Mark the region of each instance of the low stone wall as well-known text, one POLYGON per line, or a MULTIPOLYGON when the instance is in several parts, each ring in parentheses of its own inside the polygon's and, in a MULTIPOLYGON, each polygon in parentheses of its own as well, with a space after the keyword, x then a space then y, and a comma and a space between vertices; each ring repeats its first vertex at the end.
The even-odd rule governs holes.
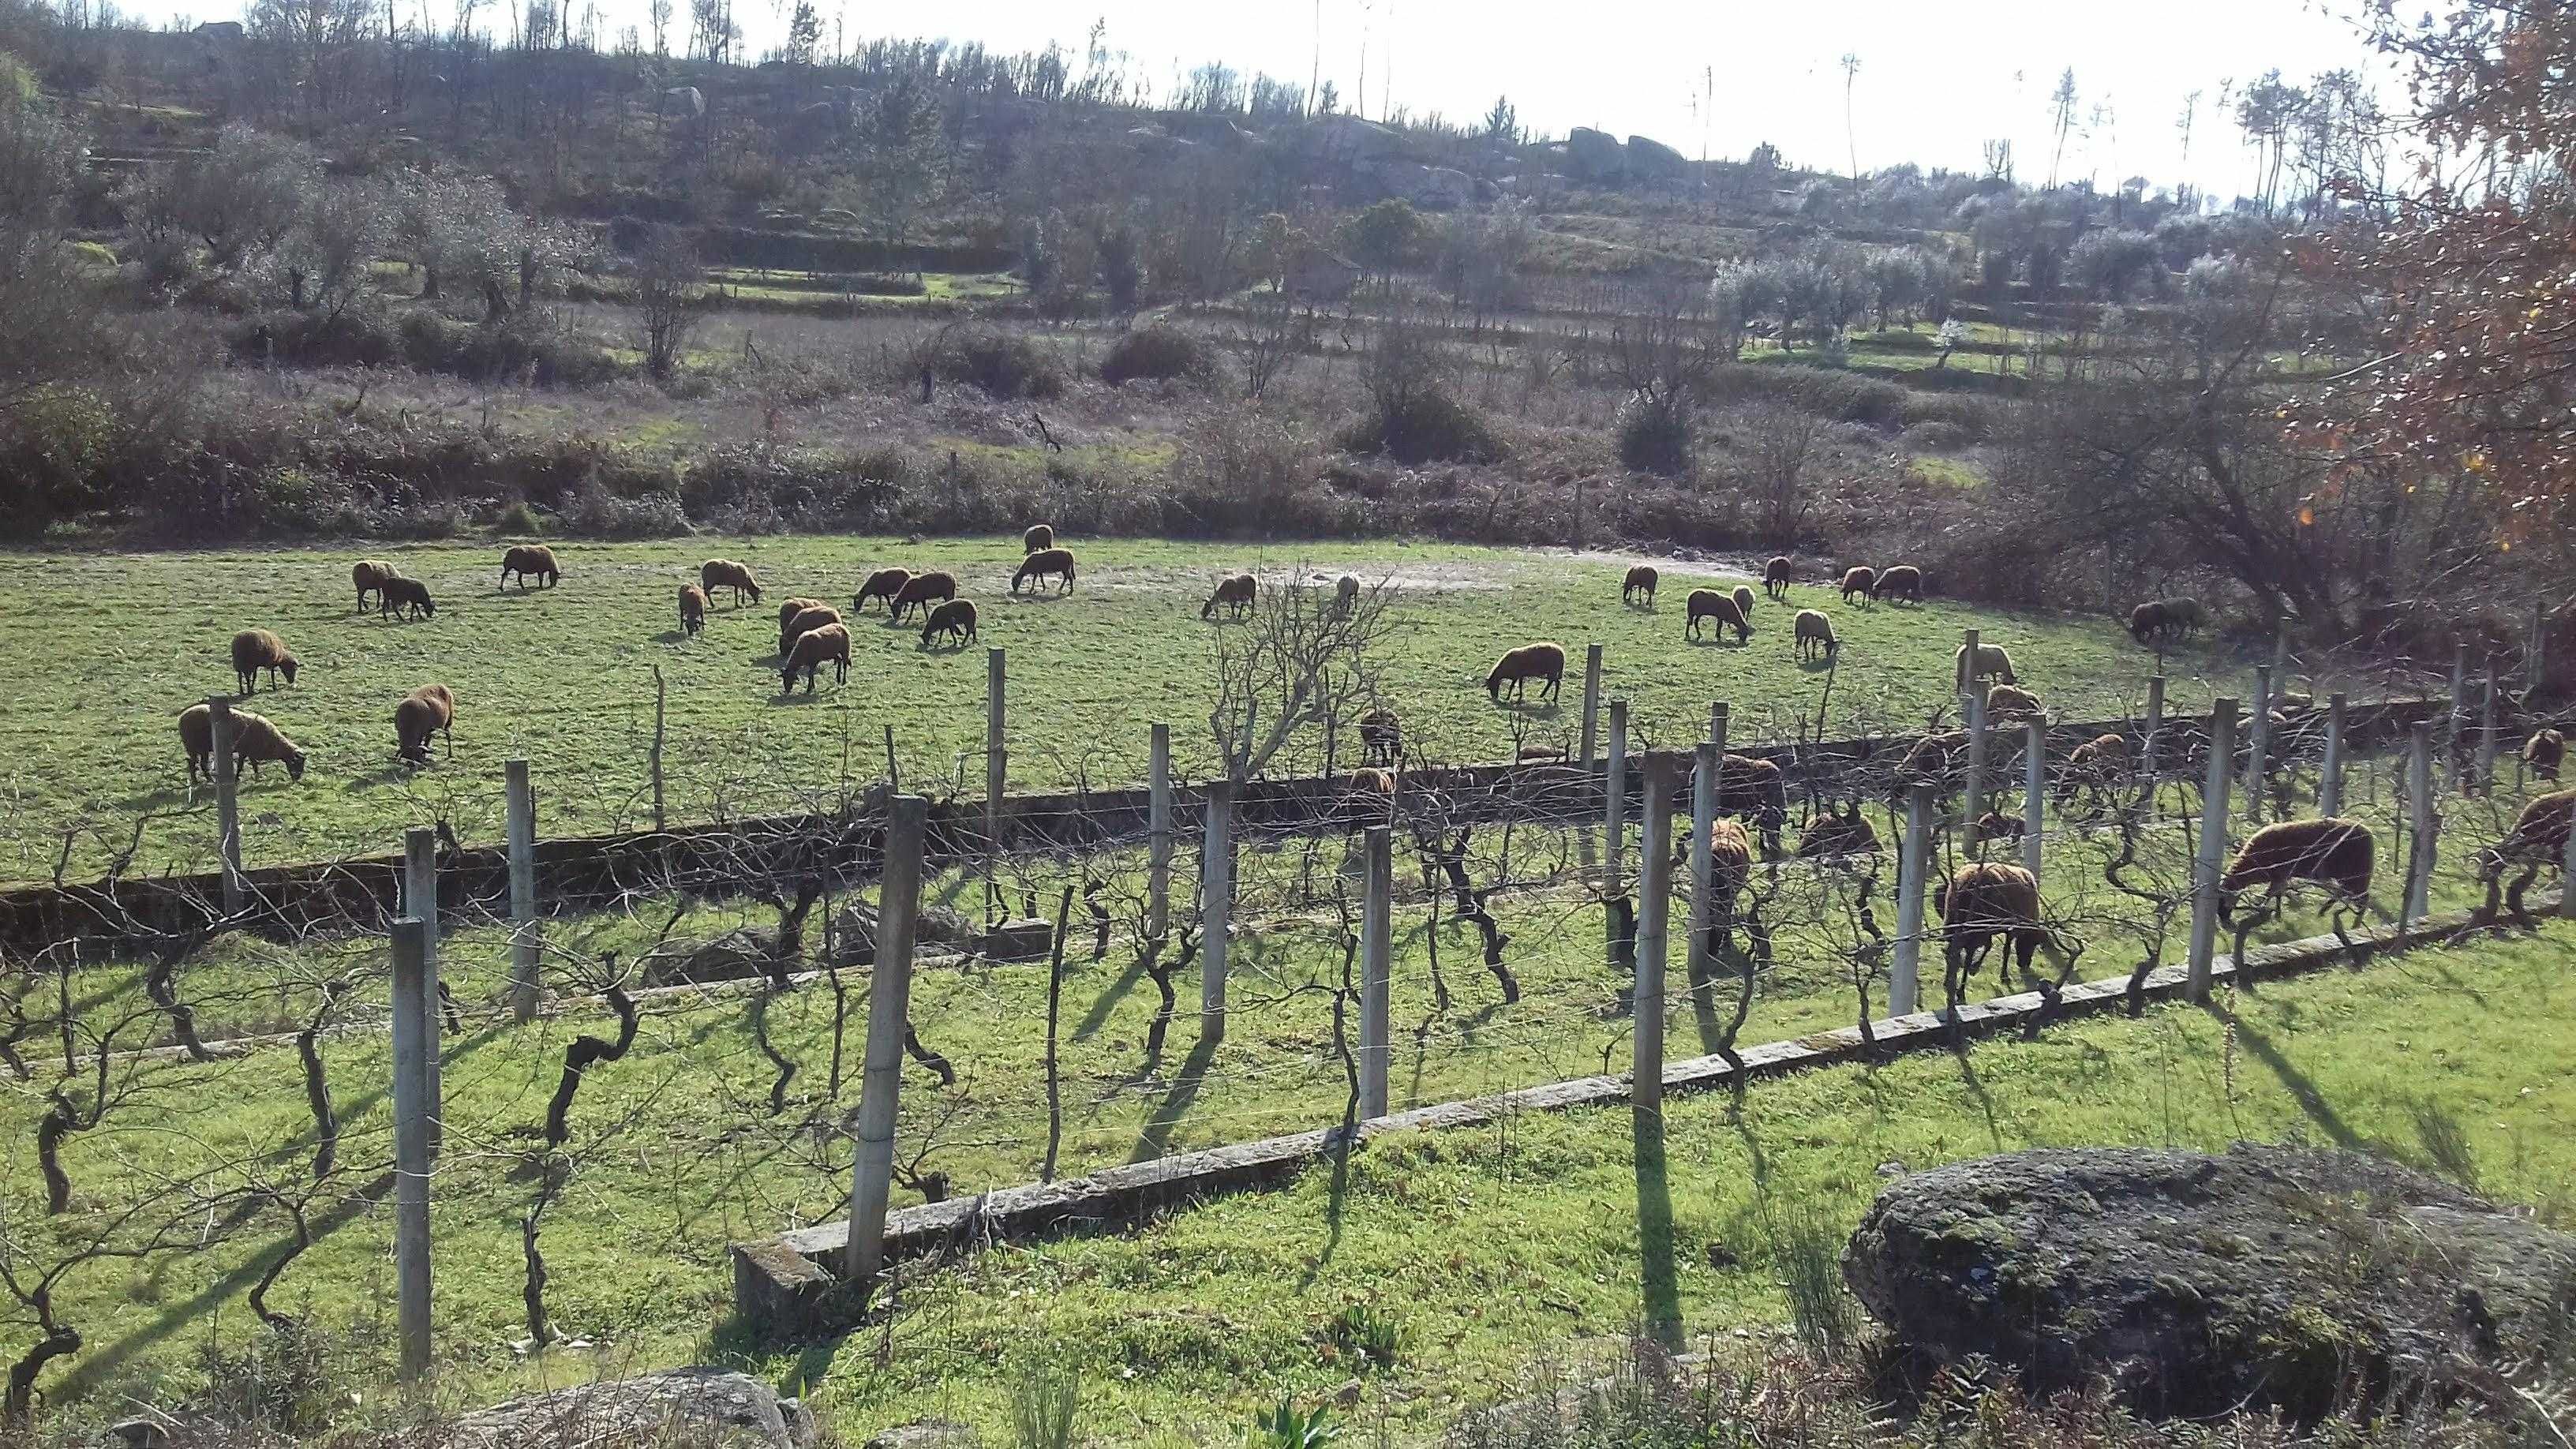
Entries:
MULTIPOLYGON (((1029 1184, 895 1211, 888 1216, 884 1241, 888 1260, 932 1252, 944 1246, 1135 1224, 1166 1207, 1224 1193, 1277 1185, 1326 1157, 1338 1127, 1183 1153, 1048 1184, 1029 1184)), ((790 1340, 846 1330, 857 1310, 835 1270, 848 1242, 848 1222, 837 1220, 731 1248, 736 1319, 764 1336, 790 1340)), ((1666 1095, 1710 1091, 1803 1069, 1848 1063, 1873 1055, 1948 1045, 1952 1038, 1948 1021, 1933 1011, 1875 1021, 1870 1044, 1856 1026, 1742 1049, 1739 1067, 1716 1055, 1669 1063, 1662 1076, 1666 1095)), ((2393 925, 2353 931, 2349 941, 2323 935, 2251 950, 2241 964, 2224 953, 2213 962, 2213 982, 2279 977, 2449 938, 2482 923, 2474 912, 2457 911, 2400 928, 2393 925)), ((1630 1100, 1627 1078, 1604 1074, 1412 1109, 1359 1125, 1360 1142, 1383 1134, 1478 1127, 1514 1114, 1616 1105, 1630 1100)), ((2130 977, 2126 973, 2068 985, 2052 1007, 2033 991, 1962 1006, 1959 1025, 1972 1036, 2026 1027, 2045 1010, 2049 1021, 2121 1008, 2131 997, 2130 977)), ((2148 1001, 2180 997, 2188 987, 2185 967, 2171 964, 2150 973, 2138 991, 2148 1001)), ((2556 896, 2531 899, 2534 915, 2555 913, 2556 896)))

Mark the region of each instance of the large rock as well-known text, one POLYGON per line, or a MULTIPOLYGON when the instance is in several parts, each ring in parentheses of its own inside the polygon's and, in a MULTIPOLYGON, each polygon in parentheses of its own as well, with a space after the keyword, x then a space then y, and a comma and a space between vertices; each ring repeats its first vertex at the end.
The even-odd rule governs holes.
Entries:
POLYGON ((1632 135, 1627 138, 1626 151, 1630 169, 1640 176, 1660 179, 1677 178, 1685 173, 1689 164, 1687 158, 1670 146, 1641 135, 1632 135))
POLYGON ((548 1449, 574 1443, 606 1449, 631 1445, 756 1446, 760 1449, 802 1449, 816 1440, 814 1422, 801 1405, 742 1373, 707 1367, 691 1367, 625 1380, 577 1387, 507 1403, 462 1417, 442 1442, 454 1449, 548 1449))
POLYGON ((1588 180, 1614 179, 1625 174, 1627 157, 1619 139, 1595 128, 1576 127, 1569 134, 1566 143, 1569 166, 1573 173, 1588 180))
POLYGON ((2313 1417, 2348 1383, 2471 1394, 2496 1391, 2505 1365, 2543 1360, 2576 1306, 2576 1238, 2549 1231, 2449 1185, 2368 1155, 2242 1145, 2221 1156, 2153 1149, 2038 1150, 1965 1162, 1904 1178, 1884 1190, 1848 1243, 1842 1270, 1854 1293, 1903 1342, 1947 1359, 1980 1354, 2018 1366, 2038 1391, 2105 1377, 2144 1413, 2204 1415, 2242 1404, 2313 1417))

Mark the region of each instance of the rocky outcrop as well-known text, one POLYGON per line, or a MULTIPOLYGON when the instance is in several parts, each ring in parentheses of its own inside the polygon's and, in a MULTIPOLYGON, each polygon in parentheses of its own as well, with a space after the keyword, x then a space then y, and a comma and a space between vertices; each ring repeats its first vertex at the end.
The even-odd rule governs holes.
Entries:
POLYGON ((2313 1418, 2346 1393, 2507 1398, 2506 1375, 2564 1352, 2576 1303, 2576 1241, 2427 1176, 2368 1155, 2242 1145, 2223 1155, 2147 1149, 2038 1150, 1964 1162, 1903 1178, 1885 1189, 1851 1238, 1842 1266, 1851 1290, 1904 1343, 1947 1360, 1980 1354, 2018 1367, 2036 1391, 2107 1378, 2134 1409, 2153 1414, 2210 1414, 2244 1405, 2313 1418))
POLYGON ((1569 133, 1566 143, 1568 165, 1572 174, 1587 180, 1600 181, 1621 178, 1627 170, 1627 158, 1624 147, 1616 137, 1591 128, 1577 127, 1569 133))
POLYGON ((1631 172, 1643 179, 1675 179, 1685 174, 1689 164, 1686 158, 1674 148, 1641 135, 1631 135, 1626 142, 1627 161, 1631 172))
POLYGON ((582 1386, 515 1401, 463 1416, 442 1441, 453 1449, 548 1449, 576 1443, 601 1449, 681 1443, 752 1449, 803 1449, 818 1439, 811 1417, 796 1400, 780 1398, 772 1389, 745 1374, 709 1367, 690 1367, 626 1380, 582 1386))

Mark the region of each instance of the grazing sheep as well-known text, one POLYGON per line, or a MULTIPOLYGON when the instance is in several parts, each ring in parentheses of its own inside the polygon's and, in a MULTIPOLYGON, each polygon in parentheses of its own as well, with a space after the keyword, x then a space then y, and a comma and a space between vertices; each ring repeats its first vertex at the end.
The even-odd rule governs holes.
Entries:
POLYGON ((1728 753, 1722 759, 1715 810, 1719 815, 1749 818, 1761 831, 1765 852, 1776 856, 1780 850, 1780 833, 1787 820, 1785 774, 1775 761, 1728 753))
POLYGON ((503 586, 515 575, 524 591, 527 578, 532 576, 540 579, 540 587, 552 587, 557 583, 560 571, 551 547, 535 545, 515 545, 506 550, 500 569, 498 587, 503 586))
MULTIPOLYGON (((236 709, 232 713, 233 778, 238 779, 244 762, 252 766, 255 773, 262 763, 275 760, 284 764, 291 780, 302 780, 307 756, 264 716, 236 709)), ((178 715, 178 731, 188 760, 189 778, 214 780, 211 708, 199 702, 178 715)))
POLYGON ((1748 621, 1754 611, 1756 596, 1750 585, 1740 585, 1732 590, 1731 596, 1743 617, 1748 621))
POLYGON ((1732 925, 1737 900, 1750 881, 1754 861, 1753 842, 1741 824, 1731 819, 1716 819, 1711 822, 1710 843, 1713 922, 1722 929, 1732 925))
POLYGON ((1566 657, 1563 647, 1551 641, 1526 645, 1506 652, 1491 669, 1485 683, 1490 698, 1499 704, 1503 684, 1510 683, 1513 700, 1523 700, 1526 683, 1532 679, 1544 679, 1542 700, 1553 701, 1559 693, 1566 657))
POLYGON ((1023 536, 1024 556, 1052 549, 1055 545, 1052 527, 1046 524, 1036 524, 1025 530, 1023 536))
POLYGON ((804 635, 824 627, 840 624, 842 620, 837 610, 829 606, 817 604, 802 610, 781 630, 777 655, 783 659, 789 656, 796 641, 804 635))
POLYGON ((1652 566, 1643 564, 1630 567, 1623 578, 1622 605, 1633 603, 1640 594, 1646 607, 1652 607, 1659 582, 1659 571, 1652 566))
POLYGON ((1396 777, 1391 770, 1375 767, 1364 767, 1353 770, 1346 778, 1349 792, 1357 796, 1373 796, 1391 799, 1397 792, 1396 777))
POLYGON ((1337 613, 1347 617, 1356 607, 1362 588, 1360 581, 1354 576, 1345 574, 1337 580, 1335 603, 1337 613))
POLYGON ((853 613, 860 613, 871 600, 883 599, 891 613, 895 600, 913 577, 909 569, 901 567, 889 567, 875 570, 868 574, 853 599, 853 613))
POLYGON ((681 585, 678 600, 679 617, 684 633, 693 638, 702 631, 709 601, 703 589, 697 585, 681 585))
POLYGON ((778 625, 782 633, 798 614, 810 609, 828 606, 824 600, 797 596, 784 600, 778 610, 778 625))
POLYGON ((381 582, 386 578, 396 576, 396 571, 392 565, 380 560, 369 559, 359 561, 352 566, 351 575, 357 596, 357 612, 363 614, 367 597, 370 592, 380 592, 381 582))
POLYGON ((1399 719, 1393 712, 1384 708, 1376 708, 1362 716, 1358 725, 1365 760, 1393 765, 1399 760, 1401 749, 1401 732, 1399 719))
POLYGON ((2023 839, 2027 832, 2027 823, 2023 818, 1996 811, 1987 811, 1973 823, 1970 833, 1971 842, 2015 843, 2023 839))
POLYGON ((1923 587, 1922 575, 1916 566, 1901 564, 1888 567, 1877 575, 1872 588, 1872 599, 1889 598, 1904 599, 1918 604, 1922 601, 1923 587))
POLYGON ((249 629, 237 633, 231 640, 230 651, 240 695, 255 694, 257 676, 263 668, 269 672, 272 689, 281 673, 287 685, 294 684, 300 663, 277 634, 265 629, 249 629))
POLYGON ((1801 838, 1796 853, 1802 859, 1819 859, 1878 853, 1881 847, 1874 828, 1863 815, 1858 800, 1853 800, 1846 814, 1830 813, 1809 826, 1801 838))
POLYGON ((1775 600, 1784 600, 1787 589, 1792 579, 1792 561, 1787 555, 1778 555, 1769 559, 1765 568, 1763 583, 1765 592, 1775 600))
POLYGON ((452 731, 455 703, 452 691, 445 684, 433 683, 416 688, 398 701, 393 718, 397 738, 398 758, 416 765, 427 763, 430 757, 430 738, 433 733, 445 736, 449 754, 453 751, 452 731))
POLYGON ((2219 916, 2232 924, 2238 894, 2250 885, 2264 884, 2267 897, 2279 897, 2296 880, 2310 880, 2326 886, 2338 904, 2358 910, 2367 905, 2375 860, 2375 843, 2368 826, 2355 820, 2327 817, 2277 823, 2260 828, 2241 846, 2219 881, 2219 916))
POLYGON ((2511 887, 2510 904, 2517 923, 2530 921, 2521 901, 2525 890, 2542 869, 2562 867, 2572 820, 2576 820, 2576 788, 2539 796, 2525 806, 2511 832, 2496 846, 2480 854, 2481 874, 2487 886, 2487 899, 2482 913, 2491 918, 2496 910, 2499 881, 2507 863, 2520 863, 2525 867, 2511 887))
POLYGON ((1954 677, 1956 690, 1964 694, 1978 680, 1990 677, 2005 685, 2017 685, 2018 681, 2008 649, 2000 645, 1979 645, 1974 676, 1970 672, 1966 645, 1962 644, 1954 653, 1954 677))
POLYGON ((2521 757, 2532 776, 2537 779, 2554 783, 2558 780, 2566 749, 2565 737, 2558 729, 2544 727, 2531 734, 2522 746, 2521 757))
POLYGON ((2036 950, 2046 949, 2054 961, 2065 962, 2068 952, 2055 933, 2042 924, 2038 886, 2030 872, 2020 866, 1990 862, 1963 865, 1935 889, 1934 902, 1945 923, 1945 990, 1950 1009, 1955 1013, 1965 984, 1983 964, 1998 937, 2006 940, 2007 966, 2017 966, 2024 976, 2034 978, 2030 963, 2036 950))
POLYGON ((719 587, 733 590, 735 607, 740 606, 746 594, 754 605, 761 602, 762 590, 751 568, 739 562, 722 559, 712 559, 701 563, 700 584, 711 597, 719 587))
POLYGON ((2127 628, 2140 645, 2163 638, 2169 625, 2161 602, 2147 602, 2135 606, 2130 613, 2127 628))
POLYGON ((435 617, 436 607, 424 583, 397 574, 387 576, 379 581, 380 616, 390 618, 400 609, 408 618, 435 617))
POLYGON ((2071 753, 2056 782, 2054 795, 2061 810, 2071 804, 2079 791, 2090 791, 2097 811, 2105 804, 2108 792, 2127 776, 2130 770, 2130 754, 2126 737, 2118 733, 2104 733, 2077 746, 2071 753))
POLYGON ((782 670, 782 696, 792 692, 795 673, 801 668, 806 674, 806 694, 814 694, 820 667, 825 662, 834 663, 836 671, 836 683, 846 683, 850 653, 850 639, 846 626, 834 622, 804 634, 795 641, 793 650, 785 659, 782 670))
POLYGON ((1849 605, 1855 597, 1875 599, 1875 571, 1867 566, 1856 566, 1846 571, 1841 580, 1840 587, 1843 602, 1849 605))
POLYGON ((1794 625, 1796 656, 1802 660, 1812 657, 1833 658, 1837 654, 1839 641, 1828 616, 1819 610, 1803 609, 1795 616, 1794 625))
POLYGON ((1023 583, 1033 581, 1042 585, 1050 578, 1060 576, 1063 581, 1063 592, 1070 594, 1074 587, 1076 572, 1075 556, 1070 549, 1048 548, 1027 555, 1012 579, 1011 592, 1017 593, 1023 583))
POLYGON ((971 600, 960 598, 943 603, 929 613, 921 637, 923 646, 927 647, 936 635, 946 633, 954 643, 961 645, 977 638, 977 608, 971 600))
POLYGON ((2159 601, 2169 628, 2188 638, 2202 627, 2204 620, 2203 607, 2197 600, 2185 597, 2179 597, 2159 601))
POLYGON ((949 572, 935 570, 913 575, 894 596, 891 616, 898 621, 911 609, 919 606, 927 613, 929 604, 954 600, 957 593, 955 577, 949 572))
POLYGON ((1202 608, 1201 616, 1203 620, 1210 619, 1219 606, 1227 607, 1230 617, 1238 617, 1252 608, 1257 596, 1257 581, 1254 575, 1247 573, 1230 576, 1221 580, 1202 608))
POLYGON ((1751 630, 1748 617, 1733 597, 1712 589, 1694 589, 1688 597, 1685 639, 1696 639, 1702 620, 1715 620, 1715 627, 1721 632, 1730 627, 1735 630, 1738 645, 1748 641, 1751 630))
POLYGON ((2009 684, 1998 684, 1989 690, 1986 700, 1986 717, 1991 725, 2046 718, 2044 704, 2035 693, 2009 684))

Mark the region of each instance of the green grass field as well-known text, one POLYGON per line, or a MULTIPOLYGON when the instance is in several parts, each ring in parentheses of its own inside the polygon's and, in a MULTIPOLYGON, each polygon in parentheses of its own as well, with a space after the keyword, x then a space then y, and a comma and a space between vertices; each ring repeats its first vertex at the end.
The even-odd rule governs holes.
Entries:
MULTIPOLYGON (((647 824, 655 667, 668 683, 667 795, 674 820, 792 807, 841 779, 881 773, 887 728, 907 782, 981 778, 985 668, 979 650, 928 650, 877 612, 860 621, 850 683, 782 700, 773 663, 775 609, 718 607, 703 638, 680 635, 674 598, 706 556, 751 561, 776 599, 799 593, 845 605, 864 571, 888 563, 951 568, 982 607, 982 643, 1010 651, 1010 787, 1022 791, 1141 780, 1149 721, 1171 722, 1180 771, 1195 777, 1210 761, 1211 636, 1196 609, 1215 576, 1242 568, 1390 581, 1400 594, 1381 684, 1428 760, 1498 759, 1516 742, 1570 742, 1579 723, 1581 645, 1607 645, 1606 693, 1631 698, 1640 740, 1679 740, 1699 730, 1709 700, 1732 701, 1737 740, 1813 732, 1829 674, 1795 661, 1786 610, 1764 603, 1750 645, 1683 643, 1684 595, 1719 571, 1670 565, 1657 611, 1621 607, 1619 563, 1439 546, 1178 544, 1073 539, 1085 572, 1069 598, 1007 597, 1017 538, 907 544, 866 538, 776 537, 557 546, 566 574, 555 590, 494 591, 500 545, 101 555, 19 554, 0 591, 19 662, 0 733, 0 881, 48 877, 66 848, 72 877, 93 875, 145 812, 144 868, 204 869, 212 859, 211 792, 188 790, 173 720, 189 704, 233 687, 226 645, 236 629, 267 626, 284 636, 305 666, 297 686, 250 700, 311 754, 300 785, 270 767, 243 791, 246 853, 254 865, 391 850, 404 827, 444 816, 470 842, 499 838, 501 762, 518 752, 533 760, 545 833, 585 833, 647 824), (1514 711, 1487 703, 1480 679, 1500 651, 1534 639, 1561 640, 1577 662, 1556 704, 1514 711), (459 698, 454 755, 415 775, 395 762, 390 712, 406 690, 445 681, 459 698), (355 614, 348 563, 379 554, 430 585, 441 606, 435 620, 397 623, 355 614)), ((1946 602, 1845 608, 1827 588, 1797 587, 1789 605, 1828 608, 1846 641, 1822 712, 1828 734, 1916 730, 1951 693, 1950 655, 1964 626, 2012 648, 2024 674, 2065 718, 2107 717, 2135 708, 2154 662, 2107 619, 1998 613, 1946 602)), ((2169 661, 2176 712, 2204 708, 2214 656, 2193 650, 2169 661)), ((1320 736, 1300 741, 1291 768, 1320 765, 1320 736)))
MULTIPOLYGON (((724 1243, 837 1213, 849 1159, 827 1080, 830 993, 813 986, 767 1004, 772 1044, 803 1068, 775 1116, 765 1106, 775 1070, 750 1042, 750 1006, 740 998, 650 1015, 633 1055, 592 1070, 552 1169, 568 1175, 544 1232, 554 1324, 591 1346, 521 1357, 520 1219, 549 1160, 534 1133, 575 1021, 523 1030, 482 1023, 447 1045, 448 1146, 437 1181, 440 1398, 470 1404, 528 1385, 714 1358, 808 1388, 847 1436, 937 1413, 1004 1428, 1015 1361, 1037 1354, 1082 1371, 1088 1443, 1219 1442, 1282 1393, 1312 1401, 1361 1376, 1357 1419, 1412 1442, 1473 1401, 1508 1395, 1533 1359, 1589 1359, 1661 1303, 1698 1333, 1781 1321, 1780 1243, 1849 1226, 1889 1160, 1915 1167, 2023 1145, 2131 1142, 2216 1148, 2234 1139, 2309 1139, 2435 1162, 2555 1218, 2569 1213, 2576 1099, 2547 1066, 2565 1057, 2576 992, 2562 965, 2575 936, 2553 923, 2538 937, 2411 955, 2233 994, 2213 1012, 2179 1006, 2056 1028, 2046 1038, 1813 1073, 1753 1089, 1740 1124, 1713 1098, 1673 1105, 1667 1174, 1640 1179, 1624 1110, 1516 1117, 1487 1130, 1377 1143, 1359 1158, 1338 1218, 1321 1170, 1286 1191, 1204 1204, 1137 1233, 999 1249, 907 1281, 892 1325, 806 1351, 755 1350, 729 1330, 724 1243), (1405 1348, 1391 1371, 1360 1371, 1334 1325, 1354 1302, 1397 1319, 1405 1348)), ((1246 947, 1238 1001, 1276 994, 1213 1056, 1139 1075, 1137 1035, 1151 993, 1085 971, 1066 992, 1066 1171, 1139 1152, 1328 1121, 1340 1108, 1327 1013, 1316 996, 1287 996, 1316 953, 1279 942, 1246 947), (1191 1099, 1193 1068, 1225 1089, 1191 1099)), ((44 1218, 30 1152, 10 1152, 0 1200, 23 1261, 92 1227, 137 1184, 219 1163, 215 1179, 302 1193, 311 1141, 291 1052, 204 1065, 159 1061, 119 1079, 129 1097, 108 1125, 67 1145, 75 1212, 44 1218)), ((75 1270, 62 1303, 88 1344, 48 1385, 58 1400, 167 1402, 195 1381, 202 1353, 257 1337, 241 1297, 289 1235, 275 1206, 208 1222, 204 1249, 75 1270)), ((920 977, 915 1021, 960 1067, 960 1088, 941 1094, 914 1068, 899 1153, 973 1191, 1032 1153, 1041 973, 933 970, 920 977), (946 1104, 1015 1105, 1017 1126, 946 1104)), ((353 1037, 326 1050, 344 1121, 341 1173, 308 1202, 315 1245, 272 1290, 271 1303, 334 1333, 358 1417, 388 1413, 389 1217, 376 1198, 389 1135, 381 1044, 353 1037)), ((1593 1008, 1540 1019, 1494 1011, 1482 974, 1452 967, 1461 1001, 1437 1053, 1399 1051, 1398 1100, 1490 1089, 1528 1069, 1595 1070, 1602 1042, 1623 1052, 1596 957, 1593 1008)), ((0 1103, 0 1127, 23 1143, 42 1096, 22 1086, 0 1103)), ((498 937, 467 934, 448 949, 468 974, 497 965, 498 937)), ((1418 965, 1399 969, 1398 1023, 1423 1019, 1418 965)), ((854 991, 845 1077, 854 1078, 863 992, 854 991)))

